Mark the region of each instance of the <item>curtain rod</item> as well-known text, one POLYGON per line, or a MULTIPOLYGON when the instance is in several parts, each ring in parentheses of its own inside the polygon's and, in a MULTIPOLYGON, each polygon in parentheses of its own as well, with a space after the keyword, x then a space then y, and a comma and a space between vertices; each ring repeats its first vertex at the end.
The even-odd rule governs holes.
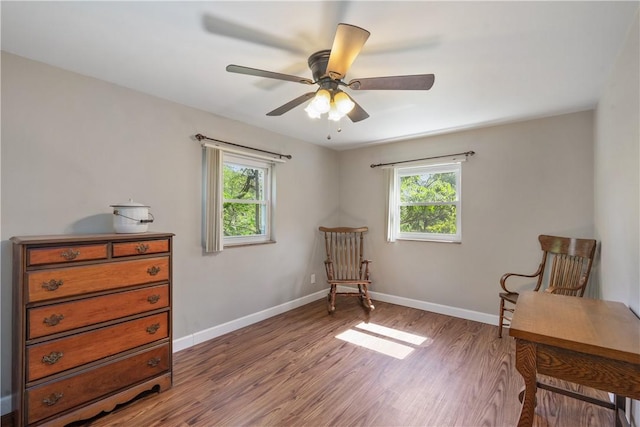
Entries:
POLYGON ((195 137, 198 141, 202 141, 204 139, 215 142, 222 143, 234 146, 252 150, 261 152, 276 156, 283 158, 291 159, 292 157, 291 155, 287 155, 273 152, 255 148, 238 144, 220 140, 208 137, 201 134, 196 134, 195 137))
POLYGON ((468 156, 472 156, 476 153, 473 151, 468 151, 466 152, 458 153, 446 155, 436 156, 416 159, 400 161, 396 162, 385 163, 373 164, 370 165, 371 168, 376 168, 376 167, 393 165, 406 163, 418 161, 436 159, 449 157, 463 155, 468 156))

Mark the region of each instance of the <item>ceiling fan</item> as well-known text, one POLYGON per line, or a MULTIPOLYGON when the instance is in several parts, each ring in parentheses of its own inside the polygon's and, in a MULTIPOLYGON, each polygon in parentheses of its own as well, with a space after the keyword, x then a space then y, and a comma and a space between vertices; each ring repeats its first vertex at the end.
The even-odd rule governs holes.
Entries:
POLYGON ((358 122, 369 117, 368 113, 348 94, 340 88, 344 87, 354 90, 429 90, 434 84, 434 74, 425 74, 352 79, 348 83, 343 81, 350 67, 362 49, 370 34, 367 30, 350 24, 340 23, 337 27, 331 50, 321 50, 312 54, 308 59, 308 64, 313 76, 313 80, 302 77, 231 64, 226 67, 227 72, 243 74, 299 83, 307 85, 316 85, 320 86, 316 91, 308 92, 267 113, 268 116, 280 116, 307 101, 313 99, 305 109, 310 117, 316 118, 327 112, 329 120, 338 120, 346 115, 353 122, 358 122))

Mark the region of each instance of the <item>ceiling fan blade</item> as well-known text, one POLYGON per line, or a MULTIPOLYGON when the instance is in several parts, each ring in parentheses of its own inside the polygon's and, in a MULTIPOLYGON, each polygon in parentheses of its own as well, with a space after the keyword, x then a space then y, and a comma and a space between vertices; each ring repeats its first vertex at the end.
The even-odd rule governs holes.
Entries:
POLYGON ((346 74, 355 59, 362 49, 371 32, 356 26, 342 23, 338 25, 331 50, 331 53, 328 61, 326 73, 333 79, 342 79, 346 74))
POLYGON ((206 30, 211 33, 266 46, 276 48, 298 54, 302 54, 307 53, 298 45, 297 40, 291 40, 282 38, 236 23, 232 22, 210 14, 203 15, 203 24, 206 30))
MULTIPOLYGON (((302 74, 309 71, 308 65, 306 61, 299 61, 297 62, 285 67, 277 72, 287 74, 293 75, 302 74)), ((258 88, 266 90, 271 90, 276 88, 283 84, 287 84, 283 80, 265 79, 259 79, 253 84, 258 88)))
POLYGON ((268 113, 267 112, 267 116, 279 116, 289 111, 297 106, 314 97, 315 92, 310 92, 296 98, 277 108, 268 113))
POLYGON ((355 104, 353 108, 347 115, 353 123, 358 122, 363 120, 369 117, 369 115, 352 97, 347 94, 351 100, 355 104))
POLYGON ((419 75, 392 76, 382 77, 355 79, 350 81, 347 86, 354 90, 428 90, 433 86, 435 77, 433 74, 423 74, 419 75))
POLYGON ((261 77, 295 82, 310 85, 315 84, 311 79, 291 75, 257 69, 238 65, 231 64, 226 67, 226 71, 236 73, 256 76, 261 77))

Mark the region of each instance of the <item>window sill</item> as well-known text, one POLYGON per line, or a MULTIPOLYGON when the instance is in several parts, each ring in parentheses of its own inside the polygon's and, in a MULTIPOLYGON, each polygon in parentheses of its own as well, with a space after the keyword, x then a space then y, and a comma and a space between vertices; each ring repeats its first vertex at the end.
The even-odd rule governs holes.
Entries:
POLYGON ((254 246, 263 245, 274 244, 277 242, 273 240, 269 240, 267 241, 255 242, 233 243, 224 243, 223 245, 224 249, 228 249, 241 247, 254 246))
POLYGON ((407 241, 426 242, 443 243, 456 244, 460 244, 463 242, 460 240, 448 240, 430 239, 424 238, 426 239, 410 238, 396 238, 396 241, 407 241))

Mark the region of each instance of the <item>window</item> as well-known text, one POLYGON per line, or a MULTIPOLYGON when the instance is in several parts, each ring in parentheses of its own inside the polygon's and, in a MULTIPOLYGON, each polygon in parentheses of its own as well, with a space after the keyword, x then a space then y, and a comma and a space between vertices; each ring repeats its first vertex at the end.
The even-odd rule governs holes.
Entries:
POLYGON ((223 209, 222 218, 223 240, 225 245, 242 244, 271 241, 271 188, 272 164, 268 162, 254 159, 248 159, 224 153, 223 165, 223 209))
MULTIPOLYGON (((263 151, 275 157, 250 153, 213 144, 203 143, 203 231, 202 242, 205 253, 218 253, 228 246, 274 242, 273 215, 275 207, 275 174, 276 164, 285 162, 283 158, 291 158, 291 156, 240 146, 249 150, 263 151)), ((198 135, 201 139, 210 139, 224 144, 224 142, 198 135)))
POLYGON ((427 240, 461 242, 461 163, 446 164, 408 167, 396 167, 387 171, 390 175, 389 188, 389 205, 388 220, 389 242, 396 239, 413 240, 427 240))

